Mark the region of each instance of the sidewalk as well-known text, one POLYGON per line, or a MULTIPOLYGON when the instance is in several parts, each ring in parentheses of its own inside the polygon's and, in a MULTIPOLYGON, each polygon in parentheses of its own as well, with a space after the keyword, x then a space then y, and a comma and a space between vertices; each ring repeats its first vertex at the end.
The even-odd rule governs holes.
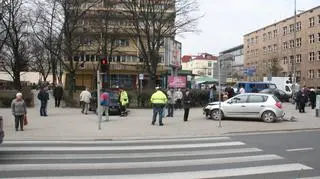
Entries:
POLYGON ((206 120, 203 114, 201 108, 192 108, 190 112, 189 122, 183 122, 183 110, 176 110, 173 118, 165 118, 163 128, 157 125, 151 126, 152 109, 131 109, 128 117, 124 118, 117 116, 110 116, 110 121, 102 123, 102 130, 98 130, 98 116, 90 112, 87 116, 82 114, 80 109, 66 108, 55 108, 53 99, 51 98, 49 103, 48 112, 49 117, 40 117, 39 112, 39 102, 36 100, 35 107, 28 109, 28 114, 29 124, 25 127, 25 131, 17 133, 14 129, 14 121, 10 109, 1 109, 1 114, 4 118, 5 140, 105 140, 131 138, 153 138, 176 137, 214 136, 232 133, 245 132, 274 131, 308 129, 316 129, 320 128, 320 118, 315 118, 315 111, 308 107, 306 109, 306 113, 300 113, 296 111, 294 105, 286 103, 284 106, 286 114, 286 119, 290 119, 293 115, 296 119, 294 122, 286 120, 274 123, 265 123, 258 120, 222 120, 222 128, 218 127, 219 121, 206 120))

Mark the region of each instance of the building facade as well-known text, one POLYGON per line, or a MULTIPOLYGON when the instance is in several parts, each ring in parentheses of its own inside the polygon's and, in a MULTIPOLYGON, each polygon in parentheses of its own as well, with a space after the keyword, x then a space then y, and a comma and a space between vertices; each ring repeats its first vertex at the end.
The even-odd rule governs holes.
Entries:
MULTIPOLYGON (((222 58, 221 73, 221 79, 222 83, 235 83, 236 81, 240 81, 244 80, 245 75, 244 70, 244 60, 243 45, 239 45, 239 46, 234 47, 223 51, 219 53, 222 57, 224 56, 228 58, 222 58)), ((214 68, 214 78, 218 78, 218 66, 217 64, 214 68)))
POLYGON ((192 74, 198 76, 202 76, 213 77, 213 68, 215 63, 217 63, 217 57, 213 55, 206 53, 201 53, 203 54, 195 55, 186 55, 182 57, 182 69, 184 70, 188 70, 192 71, 192 74))
POLYGON ((298 83, 303 86, 320 88, 320 5, 297 15, 280 21, 244 35, 244 55, 245 67, 253 69, 255 73, 251 74, 249 80, 262 81, 264 77, 269 75, 276 76, 287 76, 295 73, 298 83), (296 39, 294 37, 296 33, 296 39))
MULTIPOLYGON (((77 22, 79 27, 75 32, 75 34, 78 38, 79 49, 77 53, 75 53, 73 59, 79 67, 76 73, 76 87, 79 88, 90 87, 91 89, 95 89, 97 84, 96 75, 101 58, 107 58, 108 64, 108 75, 103 76, 103 81, 107 83, 111 87, 121 86, 127 89, 131 89, 139 87, 139 74, 144 74, 143 82, 143 86, 147 86, 151 76, 146 72, 143 58, 141 56, 139 48, 139 40, 134 38, 138 35, 134 34, 133 23, 128 19, 123 17, 120 12, 125 9, 123 4, 115 0, 105 0, 103 1, 99 1, 94 4, 90 3, 83 3, 83 9, 88 9, 83 18, 77 22), (107 51, 109 54, 104 55, 102 51, 107 51)), ((157 68, 157 83, 161 84, 161 76, 168 68, 168 64, 165 62, 171 62, 171 60, 165 58, 165 49, 171 49, 164 46, 168 43, 165 43, 160 49, 160 61, 157 68)), ((65 82, 70 80, 67 73, 65 82)), ((170 39, 175 37, 165 37, 170 39)), ((68 88, 68 82, 65 87, 68 88)))

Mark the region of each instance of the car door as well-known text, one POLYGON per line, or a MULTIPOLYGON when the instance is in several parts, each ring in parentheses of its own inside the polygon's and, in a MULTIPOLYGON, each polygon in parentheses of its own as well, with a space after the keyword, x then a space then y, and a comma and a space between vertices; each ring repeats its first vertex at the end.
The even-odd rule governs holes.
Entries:
POLYGON ((260 114, 260 110, 261 111, 266 107, 264 103, 265 103, 268 97, 264 95, 256 94, 258 95, 249 95, 247 101, 246 107, 247 113, 247 117, 252 118, 259 118, 260 114))
POLYGON ((238 95, 230 99, 226 102, 224 104, 223 108, 225 117, 243 117, 241 116, 246 115, 245 110, 246 112, 246 106, 247 96, 249 95, 244 94, 242 95, 238 95))

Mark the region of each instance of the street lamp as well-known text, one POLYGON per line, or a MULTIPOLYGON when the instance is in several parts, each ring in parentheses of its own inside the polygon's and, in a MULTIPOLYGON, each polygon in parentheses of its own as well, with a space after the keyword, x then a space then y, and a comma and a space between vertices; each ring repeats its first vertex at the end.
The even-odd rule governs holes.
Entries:
POLYGON ((296 88, 295 90, 296 86, 296 42, 297 30, 296 25, 297 27, 297 15, 296 4, 296 0, 294 0, 294 34, 293 32, 294 38, 294 42, 293 55, 294 57, 292 63, 292 80, 293 84, 292 87, 293 95, 295 94, 296 88))

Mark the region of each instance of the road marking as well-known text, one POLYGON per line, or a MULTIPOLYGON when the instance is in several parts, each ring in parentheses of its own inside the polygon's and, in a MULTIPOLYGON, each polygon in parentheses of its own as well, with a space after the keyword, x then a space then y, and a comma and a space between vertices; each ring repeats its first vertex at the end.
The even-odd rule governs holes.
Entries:
POLYGON ((304 151, 315 150, 313 148, 298 148, 294 149, 288 149, 285 151, 290 152, 300 151, 304 151))
MULTIPOLYGON (((52 177, 44 177, 48 179, 74 179, 72 178, 83 179, 91 178, 98 179, 106 179, 104 178, 113 179, 133 179, 131 178, 148 179, 152 178, 159 179, 166 179, 170 178, 181 179, 207 178, 212 178, 231 177, 251 175, 266 174, 270 173, 285 172, 305 170, 309 170, 313 169, 313 168, 297 163, 290 164, 273 165, 253 167, 235 168, 230 169, 212 170, 204 171, 182 172, 168 173, 148 174, 144 174, 122 175, 115 175, 93 176, 90 177, 86 176, 74 176, 52 177)), ((24 179, 38 179, 43 177, 24 177, 24 179)))
POLYGON ((127 140, 107 141, 4 141, 3 144, 119 144, 138 143, 142 143, 161 142, 179 142, 190 141, 188 142, 196 141, 200 141, 221 140, 230 140, 230 137, 200 137, 198 138, 178 138, 158 139, 151 139, 131 140, 127 140))
POLYGON ((302 178, 298 178, 301 179, 320 179, 320 176, 314 176, 316 177, 312 177, 302 178))
POLYGON ((189 144, 185 144, 163 145, 155 145, 127 146, 104 146, 82 147, 57 147, 53 146, 47 147, 40 147, 42 146, 36 147, 2 147, 1 146, 0 151, 104 151, 125 150, 145 150, 166 149, 181 149, 185 148, 189 149, 194 148, 217 147, 230 146, 238 146, 245 145, 245 143, 241 142, 218 142, 216 143, 207 143, 189 144))
POLYGON ((276 155, 257 155, 255 156, 251 156, 231 157, 223 158, 203 159, 181 160, 162 161, 140 162, 106 163, 63 163, 41 164, 8 164, 0 165, 0 171, 4 172, 7 171, 27 171, 48 170, 91 170, 108 169, 112 169, 147 168, 170 167, 184 166, 207 165, 219 164, 238 163, 244 162, 265 161, 276 160, 283 159, 283 157, 276 155))
POLYGON ((22 155, 4 156, 0 158, 0 161, 7 160, 44 160, 57 159, 61 160, 80 159, 110 159, 133 158, 146 158, 163 157, 167 157, 190 156, 201 156, 210 155, 229 154, 250 153, 255 152, 259 152, 263 151, 263 150, 256 148, 242 148, 238 149, 224 149, 193 151, 166 152, 156 153, 155 152, 151 153, 130 153, 122 154, 124 153, 114 154, 84 154, 86 155, 80 154, 49 154, 51 155, 45 154, 32 154, 22 155))

